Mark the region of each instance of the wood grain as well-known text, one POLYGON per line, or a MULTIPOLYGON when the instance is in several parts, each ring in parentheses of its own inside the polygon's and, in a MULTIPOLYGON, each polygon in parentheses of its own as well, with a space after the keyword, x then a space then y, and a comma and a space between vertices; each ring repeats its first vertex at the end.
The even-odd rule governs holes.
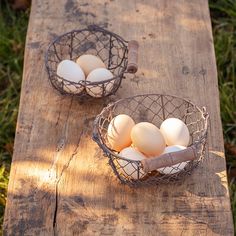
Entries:
POLYGON ((233 235, 233 225, 229 199, 219 105, 216 67, 208 5, 207 0, 163 0, 155 1, 147 0, 93 1, 79 0, 33 0, 26 44, 23 81, 13 157, 4 222, 4 235, 176 235, 233 235), (120 184, 111 171, 106 159, 91 138, 93 119, 108 102, 122 97, 149 92, 165 93, 189 99, 200 106, 206 106, 210 114, 210 123, 206 157, 204 162, 187 178, 180 183, 139 188, 134 189, 120 184), (49 43, 55 36, 70 30, 80 28, 93 22, 115 32, 128 40, 133 39, 139 41, 139 70, 136 76, 127 76, 117 94, 105 101, 80 102, 74 98, 62 97, 49 84, 44 64, 44 55, 49 43))

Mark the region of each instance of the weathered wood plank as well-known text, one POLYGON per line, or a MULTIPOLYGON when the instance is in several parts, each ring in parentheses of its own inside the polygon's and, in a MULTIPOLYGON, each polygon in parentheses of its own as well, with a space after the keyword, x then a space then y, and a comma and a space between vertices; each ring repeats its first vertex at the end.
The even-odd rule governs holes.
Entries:
POLYGON ((8 194, 4 223, 4 231, 5 235, 129 235, 233 235, 233 227, 226 176, 222 131, 220 117, 216 68, 208 4, 207 0, 169 0, 151 1, 145 0, 95 1, 57 0, 33 0, 26 45, 24 71, 20 106, 8 194), (208 142, 209 154, 202 165, 190 176, 181 183, 134 189, 122 185, 116 180, 100 150, 91 139, 92 125, 93 119, 107 102, 121 97, 148 92, 168 93, 190 99, 200 106, 207 106, 211 118, 208 142), (63 97, 53 90, 48 81, 44 65, 44 54, 50 41, 54 36, 93 23, 102 25, 128 39, 137 39, 140 43, 140 67, 137 77, 129 77, 124 81, 117 95, 105 101, 95 101, 88 105, 73 98, 63 97))

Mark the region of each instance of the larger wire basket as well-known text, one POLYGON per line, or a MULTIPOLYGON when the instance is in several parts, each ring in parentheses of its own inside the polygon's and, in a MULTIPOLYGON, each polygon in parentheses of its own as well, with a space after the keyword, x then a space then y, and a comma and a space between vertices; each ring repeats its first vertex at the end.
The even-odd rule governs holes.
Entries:
MULTIPOLYGON (((45 62, 50 82, 54 88, 64 95, 71 95, 81 97, 105 97, 114 94, 119 87, 123 78, 124 78, 124 72, 135 73, 137 69, 136 65, 128 63, 129 48, 130 42, 137 42, 132 40, 128 42, 118 35, 95 25, 91 25, 84 29, 71 31, 60 36, 50 43, 49 47, 46 53, 45 62), (83 54, 91 54, 99 57, 104 63, 109 71, 111 71, 114 76, 113 78, 99 82, 90 82, 85 80, 77 83, 69 81, 57 75, 57 67, 60 62, 67 59, 74 61, 83 54), (85 89, 85 88, 89 89, 89 94, 85 89)), ((137 56, 137 53, 133 53, 131 57, 137 56)))
POLYGON ((107 106, 102 111, 96 118, 94 122, 93 138, 108 158, 110 165, 115 174, 121 182, 131 185, 150 184, 167 183, 179 180, 183 177, 190 174, 195 167, 201 162, 205 154, 205 148, 207 135, 208 115, 205 108, 201 109, 189 101, 175 96, 156 94, 148 94, 144 95, 139 95, 128 98, 122 99, 107 106), (155 170, 145 173, 141 161, 133 161, 120 156, 119 153, 111 149, 107 137, 107 131, 110 120, 120 114, 126 114, 133 118, 136 123, 145 121, 150 122, 159 127, 164 120, 168 118, 177 118, 183 121, 188 127, 190 134, 190 142, 189 147, 196 149, 196 156, 194 160, 188 162, 184 169, 180 166, 184 163, 180 163, 177 165, 168 167, 168 174, 155 170), (132 165, 133 171, 132 173, 126 171, 128 165, 132 165), (136 178, 132 178, 135 174, 136 178))

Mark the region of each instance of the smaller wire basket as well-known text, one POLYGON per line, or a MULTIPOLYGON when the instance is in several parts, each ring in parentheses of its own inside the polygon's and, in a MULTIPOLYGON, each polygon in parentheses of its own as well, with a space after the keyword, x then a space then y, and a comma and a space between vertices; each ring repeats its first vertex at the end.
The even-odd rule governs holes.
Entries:
POLYGON ((181 180, 185 176, 191 174, 192 170, 204 159, 207 134, 208 119, 209 117, 205 107, 201 109, 189 101, 175 96, 156 94, 146 94, 144 95, 138 95, 128 98, 122 99, 110 104, 102 110, 102 111, 96 118, 94 122, 93 139, 103 151, 105 156, 109 158, 109 163, 115 174, 121 182, 134 186, 150 184, 169 183, 169 182, 181 180), (111 149, 107 137, 107 132, 110 121, 119 114, 125 114, 130 116, 136 123, 145 121, 150 122, 159 127, 164 120, 168 118, 177 118, 183 121, 188 127, 190 135, 190 143, 186 151, 174 152, 162 157, 148 158, 144 161, 153 168, 148 168, 143 161, 134 161, 118 155, 119 153, 111 149), (160 166, 160 160, 165 161, 169 158, 170 162, 173 161, 172 157, 176 155, 183 161, 179 162, 174 165, 162 165, 162 168, 157 169, 155 165, 156 164, 160 166), (193 153, 195 154, 187 162, 183 162, 185 154, 193 153))
POLYGON ((135 73, 138 68, 137 63, 138 51, 138 45, 137 41, 132 40, 128 42, 118 35, 95 25, 91 25, 84 29, 71 31, 60 36, 51 42, 46 53, 45 62, 50 82, 54 88, 58 90, 61 94, 82 97, 94 97, 99 98, 108 96, 114 94, 118 89, 124 76, 124 73, 135 73), (92 82, 84 80, 77 83, 65 79, 57 75, 57 67, 60 62, 67 59, 74 61, 83 54, 91 54, 99 57, 104 63, 107 69, 112 73, 114 77, 110 79, 97 82, 92 82))

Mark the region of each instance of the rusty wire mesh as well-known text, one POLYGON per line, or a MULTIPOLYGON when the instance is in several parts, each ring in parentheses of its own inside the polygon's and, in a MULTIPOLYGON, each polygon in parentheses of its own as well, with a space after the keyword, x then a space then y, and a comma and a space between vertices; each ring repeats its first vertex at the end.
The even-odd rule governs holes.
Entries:
POLYGON ((105 156, 109 157, 109 163, 114 172, 121 182, 133 186, 143 184, 147 184, 170 183, 168 182, 179 180, 183 177, 190 174, 193 169, 198 165, 205 155, 205 148, 207 132, 207 127, 208 115, 205 108, 201 109, 189 101, 174 96, 155 94, 145 94, 123 99, 109 105, 98 115, 94 123, 94 127, 93 138, 103 151, 105 156), (197 151, 197 157, 194 161, 190 161, 186 163, 180 163, 171 167, 162 168, 148 173, 144 172, 140 161, 133 161, 120 156, 119 153, 111 149, 107 137, 107 132, 108 126, 113 117, 120 114, 126 114, 133 118, 136 123, 144 121, 153 122, 158 128, 165 119, 174 117, 183 121, 188 127, 190 134, 190 141, 189 146, 194 146, 197 151), (127 168, 130 171, 127 173, 127 168))
POLYGON ((95 25, 92 25, 87 28, 80 30, 75 30, 62 35, 58 37, 50 44, 46 54, 45 62, 50 82, 62 95, 71 95, 81 97, 105 97, 115 93, 119 87, 127 67, 128 42, 119 36, 109 31, 95 25), (56 72, 58 64, 63 60, 67 59, 75 61, 80 56, 84 54, 91 54, 99 57, 105 64, 107 69, 111 71, 114 77, 108 80, 97 82, 81 81, 77 83, 69 81, 63 78, 58 76, 56 72))

